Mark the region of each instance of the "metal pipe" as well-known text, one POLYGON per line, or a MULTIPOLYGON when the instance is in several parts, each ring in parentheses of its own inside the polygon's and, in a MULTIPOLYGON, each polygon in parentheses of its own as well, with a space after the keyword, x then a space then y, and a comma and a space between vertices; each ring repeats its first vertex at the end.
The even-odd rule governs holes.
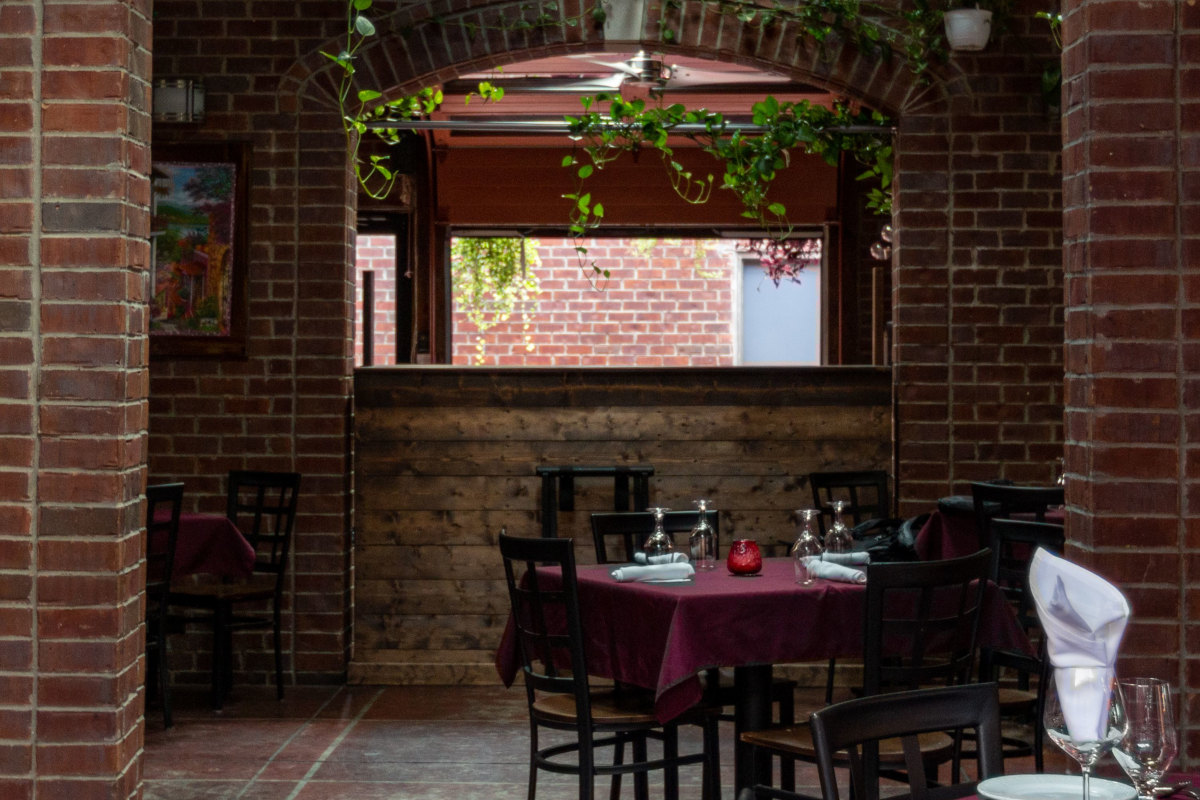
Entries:
MULTIPOLYGON (((366 128, 374 130, 453 131, 497 134, 510 133, 553 135, 569 135, 570 125, 563 119, 503 120, 480 118, 426 120, 374 120, 365 122, 366 128)), ((849 134, 893 134, 896 128, 867 125, 850 125, 852 126, 831 127, 826 130, 849 134)), ((726 122, 721 129, 725 132, 762 132, 766 128, 752 123, 726 122)), ((706 133, 706 127, 699 123, 682 123, 670 129, 677 134, 706 133)))

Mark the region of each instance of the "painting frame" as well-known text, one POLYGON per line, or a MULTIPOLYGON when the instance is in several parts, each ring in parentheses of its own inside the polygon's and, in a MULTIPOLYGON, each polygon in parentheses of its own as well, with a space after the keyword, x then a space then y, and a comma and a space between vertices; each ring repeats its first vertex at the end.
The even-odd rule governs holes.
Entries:
POLYGON ((151 203, 151 256, 149 266, 148 329, 151 357, 245 357, 246 346, 248 263, 249 143, 231 142, 153 143, 150 179, 151 203))

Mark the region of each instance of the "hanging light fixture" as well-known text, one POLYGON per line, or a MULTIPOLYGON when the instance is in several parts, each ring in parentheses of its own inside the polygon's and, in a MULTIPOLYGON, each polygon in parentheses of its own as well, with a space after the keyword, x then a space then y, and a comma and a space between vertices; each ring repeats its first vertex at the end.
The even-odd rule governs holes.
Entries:
POLYGON ((199 78, 159 78, 153 82, 152 113, 154 121, 171 122, 203 122, 205 114, 205 91, 203 80, 199 78))

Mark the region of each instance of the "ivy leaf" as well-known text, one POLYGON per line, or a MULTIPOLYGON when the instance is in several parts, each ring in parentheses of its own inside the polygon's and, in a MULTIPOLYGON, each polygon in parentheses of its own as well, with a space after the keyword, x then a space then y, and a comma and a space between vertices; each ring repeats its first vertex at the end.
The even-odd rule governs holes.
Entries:
POLYGON ((360 36, 366 37, 375 34, 376 29, 373 23, 367 18, 363 16, 358 16, 355 20, 355 30, 360 36))
POLYGON ((578 169, 577 174, 580 179, 586 179, 592 175, 594 170, 594 166, 585 164, 578 169))
POLYGON ((383 96, 381 92, 375 90, 363 89, 358 92, 357 95, 359 101, 365 103, 383 96))
POLYGON ((572 155, 568 155, 564 156, 560 165, 561 167, 566 168, 572 166, 578 162, 572 155))
POLYGON ((779 217, 783 217, 786 213, 786 209, 784 205, 776 202, 768 205, 767 210, 772 214, 779 217))
POLYGON ((353 6, 356 11, 362 12, 370 8, 373 0, 353 0, 353 6))
POLYGON ((602 218, 604 215, 604 208, 602 204, 596 203, 592 208, 591 212, 594 217, 602 218))

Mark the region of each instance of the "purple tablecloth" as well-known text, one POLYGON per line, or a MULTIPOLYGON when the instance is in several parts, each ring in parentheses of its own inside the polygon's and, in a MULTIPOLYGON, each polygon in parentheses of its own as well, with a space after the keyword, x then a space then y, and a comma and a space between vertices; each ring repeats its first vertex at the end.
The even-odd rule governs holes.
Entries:
MULTIPOLYGON (((979 539, 976 527, 976 519, 973 511, 955 511, 939 509, 932 512, 925 524, 917 534, 914 545, 918 557, 922 560, 932 560, 956 558, 973 554, 979 550, 979 539)), ((1045 514, 1045 521, 1062 524, 1066 514, 1060 509, 1052 509, 1045 514)), ((1016 514, 1014 519, 1033 519, 1033 515, 1016 514)))
MULTIPOLYGON (((656 715, 664 722, 687 710, 702 697, 701 673, 708 667, 799 662, 861 655, 865 586, 824 581, 805 587, 796 585, 790 559, 766 559, 762 573, 754 577, 735 577, 723 568, 697 575, 693 584, 618 583, 610 577, 607 567, 582 567, 578 569, 580 603, 589 673, 656 690, 656 715)), ((1029 644, 999 592, 992 586, 986 594, 980 629, 980 642, 997 647, 1027 649, 1029 644)), ((496 655, 496 668, 507 686, 512 683, 520 671, 511 619, 496 655)))
POLYGON ((179 533, 177 540, 173 574, 175 578, 196 574, 206 574, 232 578, 247 578, 252 574, 255 561, 255 551, 236 526, 223 514, 181 513, 179 533))

